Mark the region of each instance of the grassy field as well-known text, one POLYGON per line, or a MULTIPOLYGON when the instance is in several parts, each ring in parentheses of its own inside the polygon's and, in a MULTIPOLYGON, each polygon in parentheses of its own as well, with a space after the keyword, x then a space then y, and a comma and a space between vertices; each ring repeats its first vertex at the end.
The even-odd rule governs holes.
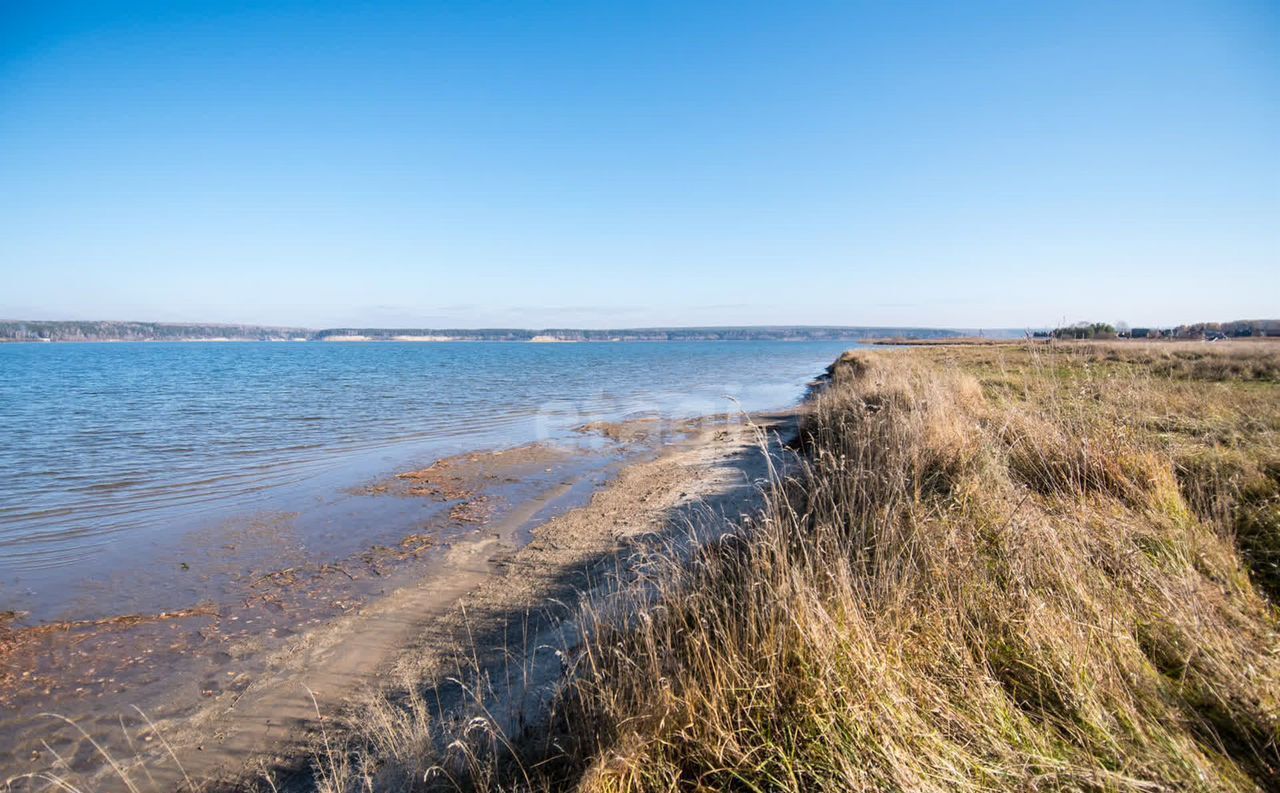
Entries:
MULTIPOLYGON (((425 729, 398 727, 408 740, 436 743, 441 766, 464 769, 430 785, 598 791, 721 790, 1114 790, 1280 790, 1280 525, 1280 344, 1128 343, 913 348, 848 354, 833 367, 830 387, 814 401, 793 465, 778 477, 758 518, 723 535, 706 535, 692 554, 661 545, 633 562, 632 582, 605 601, 583 609, 554 714, 488 755, 470 734, 428 738, 425 729)), ((431 753, 384 739, 324 777, 330 789, 401 788, 425 769, 405 769, 431 753)))

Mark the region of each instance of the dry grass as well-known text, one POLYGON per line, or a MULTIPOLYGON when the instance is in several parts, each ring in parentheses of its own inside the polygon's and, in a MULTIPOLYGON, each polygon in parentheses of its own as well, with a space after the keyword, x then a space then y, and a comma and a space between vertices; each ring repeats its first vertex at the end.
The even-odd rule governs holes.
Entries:
POLYGON ((351 762, 360 772, 327 774, 324 788, 404 789, 413 785, 598 791, 701 790, 1280 790, 1280 614, 1267 598, 1280 596, 1280 348, 1130 344, 924 348, 847 355, 833 367, 831 386, 816 398, 797 469, 774 482, 759 518, 729 533, 710 527, 692 543, 669 543, 631 561, 629 584, 583 609, 556 710, 506 743, 477 712, 466 728, 484 737, 433 734, 421 712, 411 729, 396 715, 351 762), (427 762, 448 766, 449 756, 470 758, 458 772, 423 783, 427 762))

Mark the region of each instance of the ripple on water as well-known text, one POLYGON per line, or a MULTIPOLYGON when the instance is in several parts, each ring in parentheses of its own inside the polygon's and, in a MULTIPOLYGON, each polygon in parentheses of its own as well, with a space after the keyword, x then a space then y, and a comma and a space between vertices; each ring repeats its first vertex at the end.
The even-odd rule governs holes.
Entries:
POLYGON ((843 342, 730 342, 706 343, 537 345, 507 343, 443 344, 58 344, 0 345, 0 587, 22 587, 31 570, 77 566, 105 550, 140 549, 154 537, 185 531, 221 512, 256 509, 280 493, 303 492, 315 482, 330 488, 343 470, 354 478, 411 451, 421 456, 563 436, 582 423, 641 414, 677 416, 776 407, 798 399, 808 381, 851 344, 843 342))

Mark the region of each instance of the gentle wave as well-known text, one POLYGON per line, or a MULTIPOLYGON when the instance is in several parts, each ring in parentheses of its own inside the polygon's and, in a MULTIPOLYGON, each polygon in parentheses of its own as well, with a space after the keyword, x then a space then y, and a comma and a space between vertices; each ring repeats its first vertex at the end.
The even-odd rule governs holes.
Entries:
POLYGON ((272 345, 268 344, 0 345, 0 573, 73 565, 101 549, 155 532, 185 532, 206 516, 282 489, 294 487, 356 455, 409 446, 426 452, 560 437, 586 421, 643 414, 684 415, 781 406, 798 398, 806 382, 848 345, 843 343, 728 342, 706 343, 541 345, 483 344, 272 345))

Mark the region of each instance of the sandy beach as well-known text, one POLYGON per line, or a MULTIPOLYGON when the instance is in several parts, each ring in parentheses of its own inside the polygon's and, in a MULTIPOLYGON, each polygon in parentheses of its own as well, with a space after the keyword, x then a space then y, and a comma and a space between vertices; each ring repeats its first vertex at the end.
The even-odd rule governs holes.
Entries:
MULTIPOLYGON (((610 566, 634 539, 674 527, 694 508, 735 516, 746 510, 765 471, 751 424, 708 419, 665 422, 650 420, 584 425, 581 435, 598 443, 573 447, 543 443, 460 455, 362 486, 363 493, 422 507, 432 518, 397 544, 373 547, 354 558, 308 566, 282 566, 248 579, 238 603, 210 603, 175 611, 25 628, 7 626, 0 635, 0 692, 7 708, 0 729, 7 737, 2 764, 8 776, 51 771, 96 789, 125 789, 120 772, 151 790, 261 777, 265 769, 284 779, 305 761, 319 725, 336 719, 355 702, 446 671, 462 655, 483 659, 503 648, 506 629, 551 629, 551 612, 591 587, 591 571, 610 566)), ((270 534, 290 516, 263 516, 258 533, 270 534)), ((792 420, 790 414, 757 417, 764 427, 781 428, 792 420)))

